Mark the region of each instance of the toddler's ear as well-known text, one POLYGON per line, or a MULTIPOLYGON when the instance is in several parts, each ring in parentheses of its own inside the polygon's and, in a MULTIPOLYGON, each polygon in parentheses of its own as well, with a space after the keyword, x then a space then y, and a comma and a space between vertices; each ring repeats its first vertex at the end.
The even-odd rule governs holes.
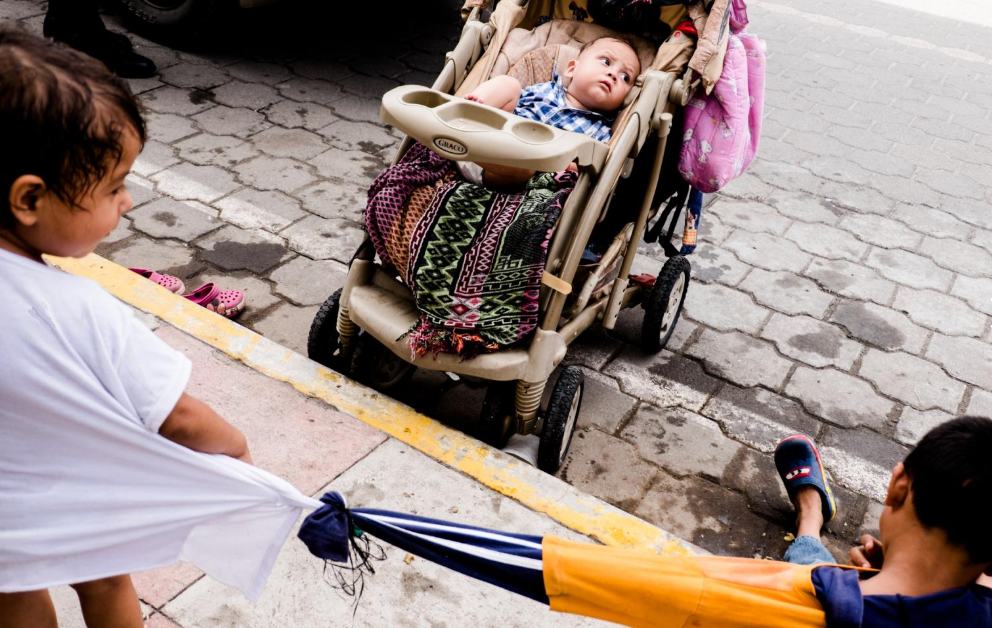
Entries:
POLYGON ((9 192, 8 199, 10 210, 17 221, 25 226, 32 226, 37 220, 37 206, 40 199, 47 189, 43 180, 35 175, 23 175, 14 180, 9 192))
POLYGON ((567 62, 563 71, 562 76, 566 78, 571 78, 574 74, 577 63, 577 59, 572 59, 567 62))

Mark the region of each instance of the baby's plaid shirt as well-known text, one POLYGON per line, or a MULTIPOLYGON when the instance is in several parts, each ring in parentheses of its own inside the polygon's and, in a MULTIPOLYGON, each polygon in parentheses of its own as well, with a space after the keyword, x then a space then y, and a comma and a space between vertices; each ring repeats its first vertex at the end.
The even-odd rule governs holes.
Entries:
POLYGON ((556 70, 551 81, 532 85, 523 89, 514 111, 516 115, 568 131, 582 133, 602 142, 609 142, 612 132, 612 124, 616 114, 606 115, 596 112, 570 107, 565 98, 566 91, 556 70))

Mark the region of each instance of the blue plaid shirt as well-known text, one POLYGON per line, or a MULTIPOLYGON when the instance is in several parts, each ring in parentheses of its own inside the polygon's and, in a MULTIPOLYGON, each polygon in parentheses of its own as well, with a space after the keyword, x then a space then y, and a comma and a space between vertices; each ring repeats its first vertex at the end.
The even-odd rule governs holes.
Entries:
POLYGON ((553 80, 529 86, 523 89, 514 111, 516 115, 568 131, 586 134, 599 141, 606 142, 610 141, 615 113, 609 116, 596 112, 569 107, 565 98, 566 91, 557 72, 553 72, 553 80))

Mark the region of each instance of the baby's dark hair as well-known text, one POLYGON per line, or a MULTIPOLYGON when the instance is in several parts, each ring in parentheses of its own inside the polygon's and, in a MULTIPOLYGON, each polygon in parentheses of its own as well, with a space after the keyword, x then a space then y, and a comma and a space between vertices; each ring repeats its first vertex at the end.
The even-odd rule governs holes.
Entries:
POLYGON ((0 135, 5 145, 0 154, 0 227, 12 228, 14 219, 9 207, 9 194, 14 181, 21 176, 31 174, 41 178, 49 190, 69 205, 76 205, 77 201, 114 168, 122 156, 125 133, 130 129, 143 145, 145 138, 145 127, 138 104, 126 83, 108 70, 101 62, 81 53, 46 40, 13 26, 0 27, 0 135))
POLYGON ((579 49, 579 56, 590 47, 599 41, 612 39, 624 44, 633 50, 638 61, 638 72, 641 72, 640 64, 641 62, 636 41, 630 36, 624 33, 617 33, 613 35, 609 35, 597 38, 584 43, 579 49))
POLYGON ((942 424, 928 432, 903 462, 912 483, 913 503, 918 520, 926 527, 943 530, 951 543, 965 548, 974 563, 992 563, 992 535, 989 530, 992 519, 992 418, 961 417, 942 424))

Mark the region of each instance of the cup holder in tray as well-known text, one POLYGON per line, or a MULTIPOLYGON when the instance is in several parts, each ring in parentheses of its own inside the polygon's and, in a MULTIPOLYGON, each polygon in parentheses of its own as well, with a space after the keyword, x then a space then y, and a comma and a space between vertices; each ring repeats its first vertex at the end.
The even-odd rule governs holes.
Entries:
POLYGON ((515 136, 524 141, 533 144, 540 144, 550 142, 555 139, 555 135, 553 131, 545 125, 534 122, 526 121, 514 123, 509 129, 515 136))
POLYGON ((432 109, 447 103, 451 100, 451 97, 432 90, 415 90, 402 95, 401 100, 404 104, 419 105, 432 109))

